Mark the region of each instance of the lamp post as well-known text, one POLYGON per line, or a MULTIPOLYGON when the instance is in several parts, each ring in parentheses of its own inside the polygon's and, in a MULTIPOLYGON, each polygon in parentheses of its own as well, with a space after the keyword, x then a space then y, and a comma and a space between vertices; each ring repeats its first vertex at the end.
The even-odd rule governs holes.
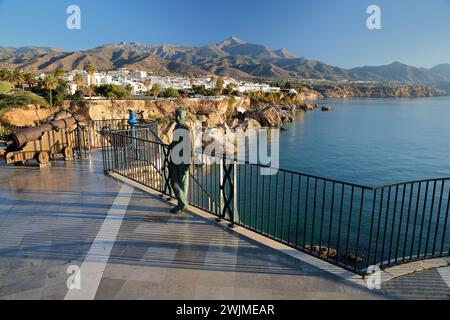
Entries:
POLYGON ((135 112, 130 110, 130 114, 129 118, 128 123, 131 127, 132 135, 132 146, 133 150, 137 153, 136 134, 136 126, 139 122, 136 117, 136 113, 135 112))

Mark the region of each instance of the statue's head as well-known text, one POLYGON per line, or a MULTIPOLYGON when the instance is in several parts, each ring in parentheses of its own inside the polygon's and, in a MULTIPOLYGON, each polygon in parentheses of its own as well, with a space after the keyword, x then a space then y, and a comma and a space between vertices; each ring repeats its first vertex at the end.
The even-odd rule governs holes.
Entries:
POLYGON ((176 123, 182 125, 186 123, 186 120, 187 114, 186 110, 181 109, 177 109, 175 113, 175 117, 176 123))

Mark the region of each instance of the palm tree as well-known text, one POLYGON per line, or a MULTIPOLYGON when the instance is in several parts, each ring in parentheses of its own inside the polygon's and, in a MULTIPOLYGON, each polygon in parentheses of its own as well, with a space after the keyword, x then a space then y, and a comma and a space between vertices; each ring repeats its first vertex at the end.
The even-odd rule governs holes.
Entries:
POLYGON ((49 91, 50 102, 50 106, 53 113, 53 100, 52 102, 53 96, 52 98, 53 90, 55 90, 58 86, 58 81, 55 76, 51 75, 47 75, 44 79, 42 79, 41 85, 44 89, 49 91))
POLYGON ((189 81, 191 86, 194 86, 195 84, 195 79, 192 74, 189 74, 188 77, 189 81))
POLYGON ((84 83, 84 79, 82 75, 80 74, 76 74, 73 79, 74 83, 78 86, 76 87, 81 87, 84 83))
POLYGON ((11 76, 11 71, 7 69, 0 69, 0 81, 9 81, 9 80, 11 76))
POLYGON ((94 84, 93 77, 96 71, 96 69, 94 65, 92 64, 90 64, 85 67, 85 71, 86 71, 89 77, 89 85, 93 85, 94 84))
POLYGON ((22 87, 25 82, 24 73, 21 69, 17 68, 10 73, 8 81, 12 83, 15 87, 22 87))
POLYGON ((30 90, 37 85, 37 79, 36 81, 37 75, 37 74, 33 72, 29 72, 24 74, 24 80, 25 82, 28 86, 30 90))
POLYGON ((89 77, 88 84, 88 91, 90 99, 92 99, 93 87, 95 81, 93 81, 93 77, 96 71, 96 69, 94 65, 92 64, 90 64, 85 67, 85 71, 86 71, 89 77))
POLYGON ((65 70, 61 68, 56 69, 53 73, 54 77, 59 80, 65 77, 65 70))
POLYGON ((159 93, 160 93, 161 89, 160 85, 158 83, 154 83, 151 90, 151 94, 156 97, 158 97, 159 93))
POLYGON ((146 79, 144 82, 144 84, 147 89, 148 92, 151 88, 152 84, 152 83, 150 79, 146 79))

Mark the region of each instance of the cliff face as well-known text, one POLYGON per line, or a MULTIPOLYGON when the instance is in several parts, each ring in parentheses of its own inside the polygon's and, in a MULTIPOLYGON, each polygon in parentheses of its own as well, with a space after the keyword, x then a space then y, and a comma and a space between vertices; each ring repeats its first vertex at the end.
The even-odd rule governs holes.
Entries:
POLYGON ((299 93, 295 95, 293 99, 292 99, 294 103, 298 103, 299 104, 303 103, 307 100, 313 100, 322 99, 323 95, 319 92, 315 90, 305 87, 301 87, 299 93))
POLYGON ((0 118, 0 122, 9 124, 20 127, 25 126, 33 126, 40 122, 45 120, 52 114, 49 108, 44 108, 38 105, 30 105, 25 108, 13 108, 3 114, 0 118))
MULTIPOLYGON (((185 99, 177 100, 118 100, 114 101, 106 100, 99 100, 85 101, 84 114, 86 118, 91 120, 114 119, 124 119, 128 118, 129 110, 133 111, 141 116, 145 119, 155 119, 168 120, 173 116, 176 109, 182 107, 188 108, 194 114, 207 116, 213 113, 217 113, 224 116, 230 112, 234 112, 239 107, 247 107, 249 103, 248 99, 234 98, 219 100, 185 99)), ((70 102, 66 102, 65 108, 69 106, 70 102)))
POLYGON ((326 98, 404 98, 427 97, 440 96, 445 95, 445 92, 441 90, 429 88, 422 86, 360 86, 344 84, 345 85, 324 85, 314 86, 314 90, 322 94, 326 98))

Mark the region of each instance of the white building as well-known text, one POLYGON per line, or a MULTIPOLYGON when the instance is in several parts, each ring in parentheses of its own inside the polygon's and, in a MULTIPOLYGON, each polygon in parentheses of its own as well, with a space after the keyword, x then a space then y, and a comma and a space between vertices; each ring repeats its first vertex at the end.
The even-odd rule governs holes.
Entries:
POLYGON ((131 73, 131 77, 136 79, 140 79, 142 80, 146 78, 147 78, 147 72, 143 71, 133 71, 135 72, 131 73))

